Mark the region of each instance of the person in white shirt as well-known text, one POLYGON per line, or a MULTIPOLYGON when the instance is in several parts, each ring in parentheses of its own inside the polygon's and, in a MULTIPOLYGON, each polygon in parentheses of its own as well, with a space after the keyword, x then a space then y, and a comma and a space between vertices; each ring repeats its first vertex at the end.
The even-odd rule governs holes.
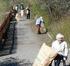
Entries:
POLYGON ((64 40, 64 35, 63 35, 60 33, 59 32, 56 36, 56 40, 52 43, 52 48, 57 51, 58 54, 54 60, 54 66, 59 66, 62 59, 63 62, 63 66, 66 66, 66 62, 65 62, 67 58, 68 52, 67 42, 64 40))
POLYGON ((41 23, 43 23, 43 17, 39 17, 38 19, 37 17, 36 24, 37 28, 38 32, 37 30, 38 34, 41 34, 40 27, 41 29, 41 23))
POLYGON ((24 15, 24 10, 22 8, 21 13, 21 17, 25 16, 24 15))

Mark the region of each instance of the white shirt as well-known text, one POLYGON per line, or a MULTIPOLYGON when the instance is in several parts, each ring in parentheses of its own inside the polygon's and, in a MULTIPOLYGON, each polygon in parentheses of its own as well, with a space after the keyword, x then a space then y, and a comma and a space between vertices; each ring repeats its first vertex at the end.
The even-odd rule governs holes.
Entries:
POLYGON ((21 10, 21 16, 25 15, 24 14, 24 10, 21 10))
POLYGON ((19 7, 15 6, 15 10, 18 10, 18 8, 19 7))
POLYGON ((36 20, 36 25, 37 25, 41 23, 43 23, 43 19, 39 18, 36 20))
POLYGON ((55 40, 52 44, 52 48, 56 50, 58 54, 65 56, 67 56, 68 52, 67 43, 68 42, 64 41, 61 43, 60 44, 58 40, 55 40))

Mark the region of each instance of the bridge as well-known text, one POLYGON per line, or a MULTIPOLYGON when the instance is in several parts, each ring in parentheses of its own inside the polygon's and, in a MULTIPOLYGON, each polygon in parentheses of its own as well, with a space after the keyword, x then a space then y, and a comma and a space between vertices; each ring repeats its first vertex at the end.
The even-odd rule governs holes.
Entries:
MULTIPOLYGON (((4 22, 0 29, 0 46, 1 44, 0 49, 1 47, 0 52, 0 66, 32 66, 32 64, 34 61, 38 53, 43 42, 49 41, 48 40, 48 35, 46 34, 38 35, 34 32, 32 28, 32 26, 31 22, 32 24, 31 20, 27 19, 26 20, 26 16, 21 17, 20 21, 17 22, 14 18, 13 15, 12 17, 10 13, 9 13, 6 19, 8 21, 4 21, 4 22)), ((70 56, 68 56, 67 64, 69 64, 70 56)))

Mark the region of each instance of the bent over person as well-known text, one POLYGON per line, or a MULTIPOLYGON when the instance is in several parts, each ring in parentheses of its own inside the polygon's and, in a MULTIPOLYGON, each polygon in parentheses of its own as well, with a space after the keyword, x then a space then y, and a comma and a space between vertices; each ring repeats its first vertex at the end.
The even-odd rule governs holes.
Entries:
POLYGON ((65 61, 67 60, 68 50, 67 43, 64 39, 64 35, 63 35, 60 33, 59 32, 56 36, 56 40, 52 43, 52 48, 57 51, 58 55, 55 57, 54 62, 54 66, 59 66, 62 59, 63 63, 63 66, 66 66, 66 62, 65 61))
POLYGON ((37 33, 40 34, 41 34, 40 28, 41 30, 41 25, 43 22, 43 17, 39 17, 38 19, 37 17, 36 23, 37 29, 37 33))

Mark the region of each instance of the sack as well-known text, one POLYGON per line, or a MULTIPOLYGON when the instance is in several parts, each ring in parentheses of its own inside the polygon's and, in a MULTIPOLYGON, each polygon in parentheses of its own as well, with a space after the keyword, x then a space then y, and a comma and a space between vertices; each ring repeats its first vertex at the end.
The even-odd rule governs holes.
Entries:
POLYGON ((49 66, 49 65, 53 59, 57 56, 57 52, 50 47, 48 46, 44 43, 43 44, 37 56, 37 59, 36 57, 34 64, 33 62, 33 66, 49 66))
POLYGON ((43 22, 42 24, 41 22, 41 27, 45 27, 43 22))
POLYGON ((46 29, 44 23, 41 23, 41 33, 45 33, 46 31, 46 29))

